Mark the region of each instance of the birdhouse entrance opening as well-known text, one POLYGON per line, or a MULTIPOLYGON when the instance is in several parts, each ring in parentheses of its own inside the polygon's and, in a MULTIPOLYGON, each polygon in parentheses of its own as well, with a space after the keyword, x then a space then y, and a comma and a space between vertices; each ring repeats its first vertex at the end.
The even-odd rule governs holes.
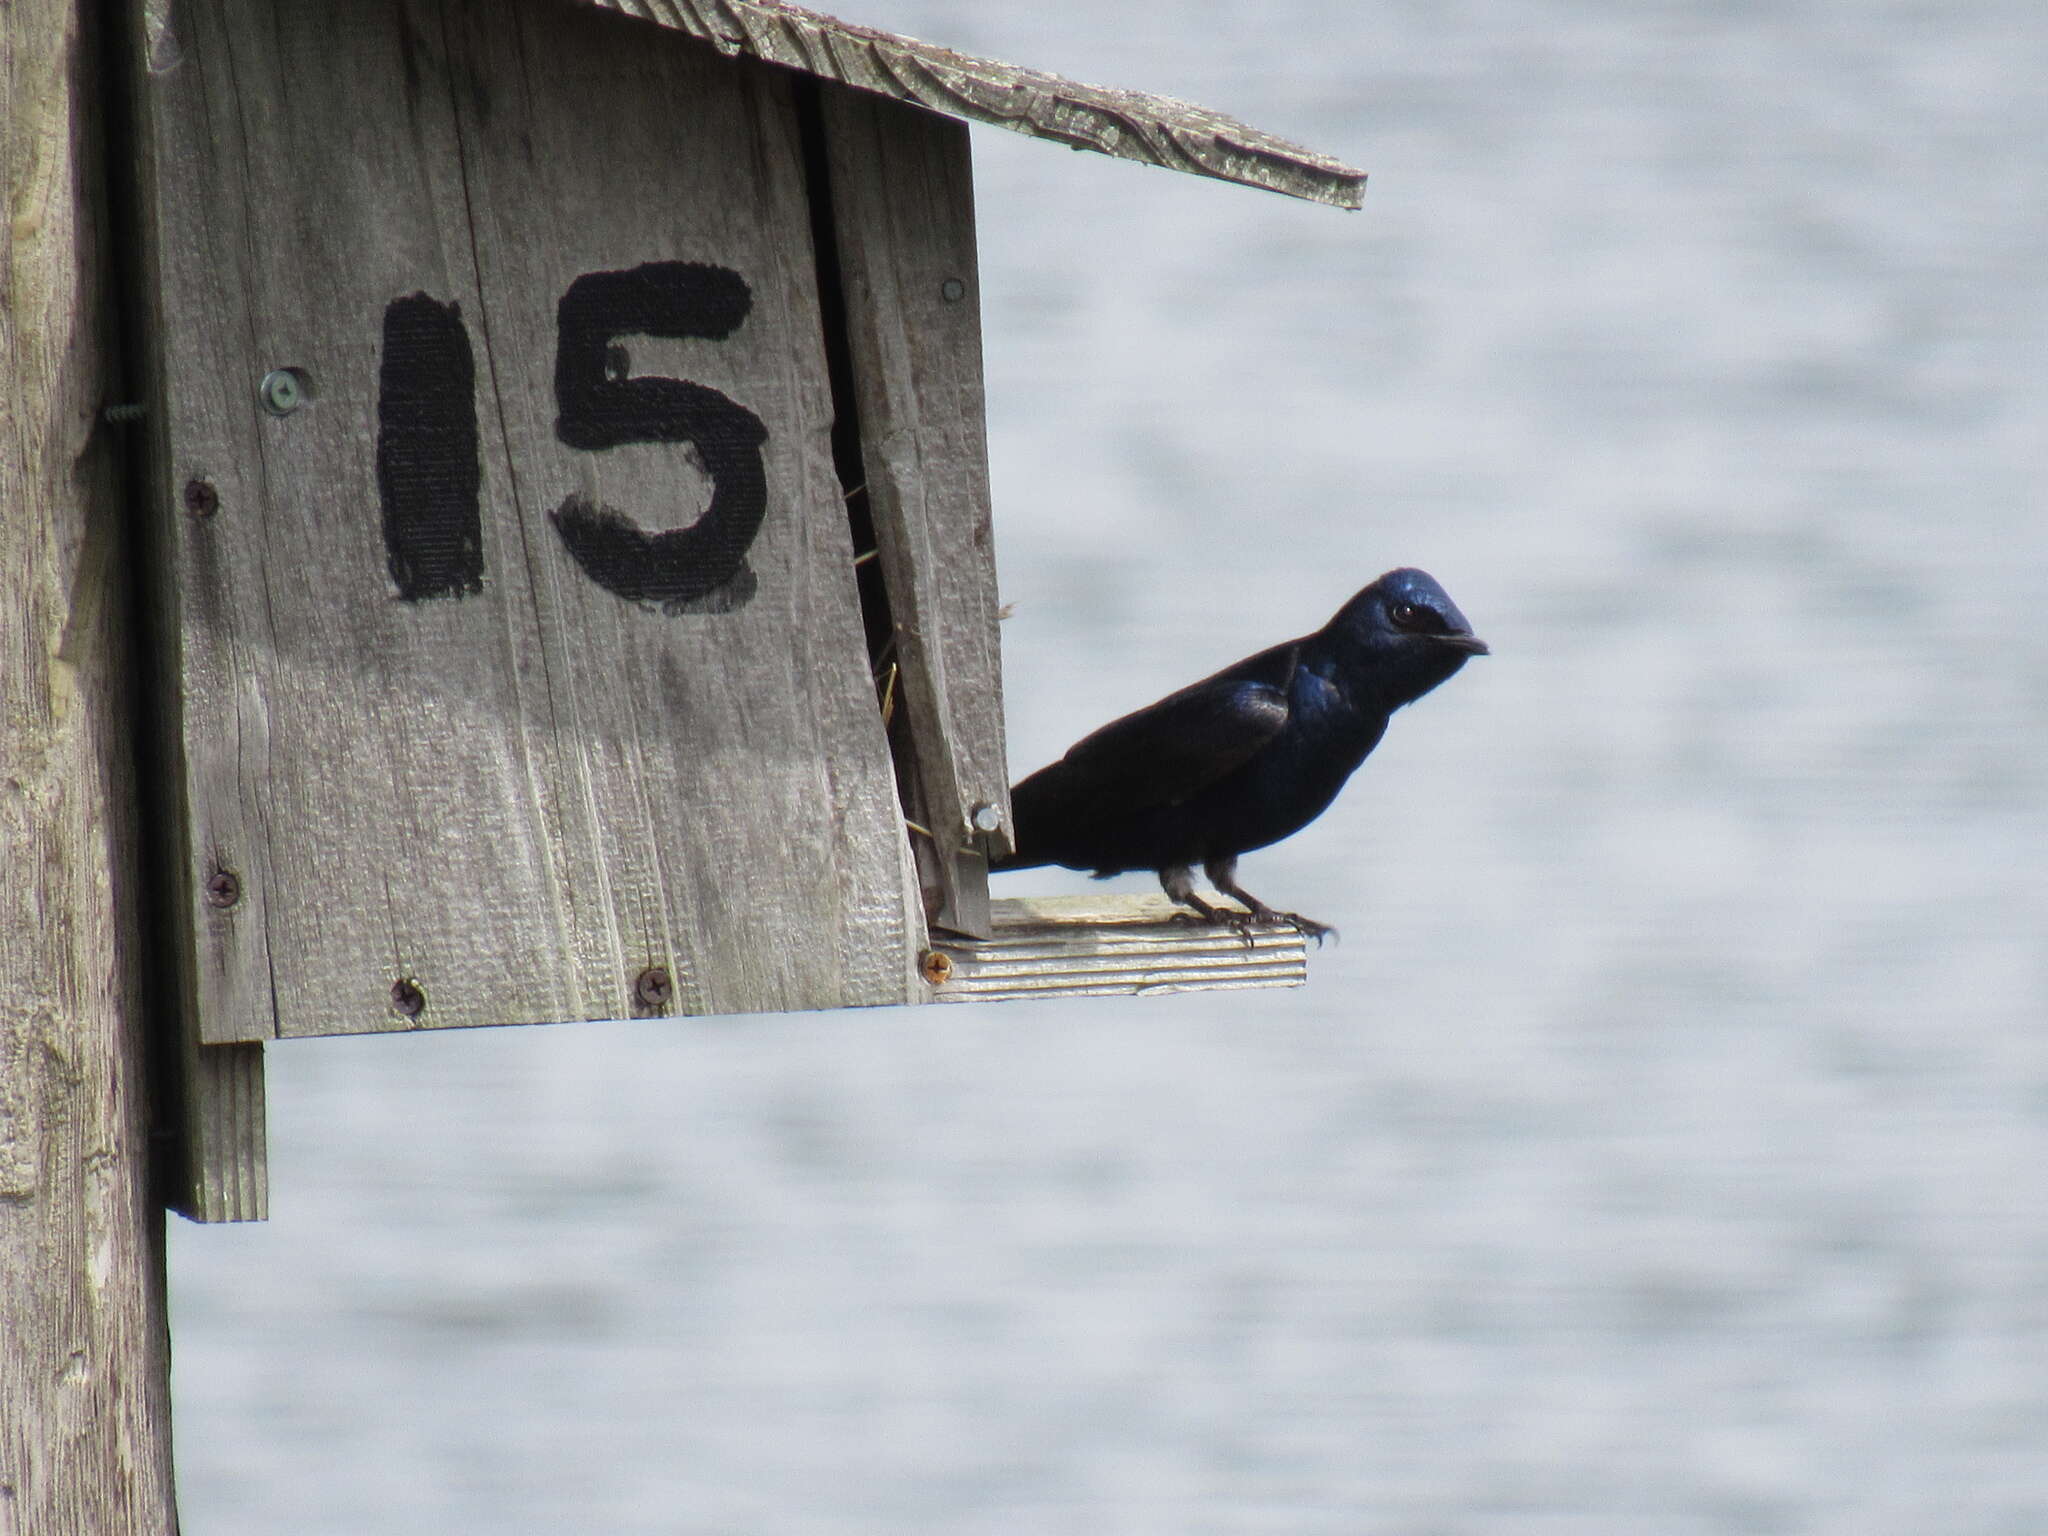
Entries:
POLYGON ((890 751, 926 920, 932 928, 985 937, 990 931, 986 867, 1009 846, 995 573, 987 476, 971 162, 965 125, 952 118, 810 77, 796 77, 792 91, 804 167, 832 410, 831 450, 845 505, 874 698, 890 751))
POLYGON ((902 660, 870 492, 841 258, 820 87, 815 80, 798 79, 793 86, 817 270, 818 301, 832 405, 831 451, 846 510, 869 666, 879 712, 895 769, 899 797, 916 864, 928 923, 985 933, 987 913, 986 864, 960 871, 940 858, 923 793, 909 709, 902 704, 902 660))

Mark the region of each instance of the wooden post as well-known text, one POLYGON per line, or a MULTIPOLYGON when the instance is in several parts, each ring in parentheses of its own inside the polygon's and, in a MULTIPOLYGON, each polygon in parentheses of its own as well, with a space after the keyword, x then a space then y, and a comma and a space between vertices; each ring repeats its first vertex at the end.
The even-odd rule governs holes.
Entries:
POLYGON ((151 1191, 139 933, 137 841, 126 668, 128 588, 111 433, 99 420, 107 381, 104 204, 94 124, 102 119, 96 37, 78 0, 14 0, 0 26, 0 156, 7 194, 0 234, 0 630, 0 1533, 163 1536, 174 1529, 162 1212, 151 1191))

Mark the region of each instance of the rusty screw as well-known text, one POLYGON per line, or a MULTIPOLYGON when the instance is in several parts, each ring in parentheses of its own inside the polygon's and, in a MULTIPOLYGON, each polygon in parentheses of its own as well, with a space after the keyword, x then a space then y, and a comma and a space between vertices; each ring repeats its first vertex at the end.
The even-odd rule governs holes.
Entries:
POLYGON ((208 904, 218 910, 227 910, 237 905, 241 898, 242 890, 239 877, 230 870, 219 869, 209 876, 204 885, 205 897, 208 904))
POLYGON ((651 966, 639 973, 634 982, 633 989, 636 1002, 645 1009, 655 1011, 665 1008, 673 997, 673 984, 668 969, 658 966, 651 966))
POLYGON ((416 1018, 424 1011, 426 1000, 423 991, 415 981, 409 978, 400 978, 391 987, 391 1004, 393 1011, 405 1018, 416 1018))
POLYGON ((205 479, 194 478, 184 486, 183 501, 186 512, 196 518, 206 518, 212 516, 219 508, 219 495, 213 484, 205 479))
POLYGON ((953 964, 949 956, 939 950, 928 950, 921 955, 919 965, 920 971, 925 981, 933 987, 941 986, 951 978, 953 971, 953 964))

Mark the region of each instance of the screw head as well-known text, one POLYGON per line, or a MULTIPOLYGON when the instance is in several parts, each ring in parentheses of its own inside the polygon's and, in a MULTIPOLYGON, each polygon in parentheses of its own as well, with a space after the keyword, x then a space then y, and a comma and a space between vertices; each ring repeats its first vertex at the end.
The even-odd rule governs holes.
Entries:
POLYGON ((977 831, 984 833, 993 833, 1002 826, 1002 814, 1000 808, 992 804, 984 803, 975 806, 971 813, 972 824, 977 831))
POLYGON ((424 993, 416 981, 409 978, 400 978, 391 987, 391 1007, 394 1012, 405 1018, 417 1018, 424 1010, 426 1003, 424 993))
POLYGON ((194 478, 187 483, 183 492, 183 505, 188 514, 196 518, 211 517, 219 509, 219 496, 217 490, 210 481, 200 478, 194 478))
POLYGON ((644 969, 634 981, 634 997, 641 1006, 651 1009, 666 1007, 673 995, 673 984, 669 973, 665 967, 654 966, 644 969))
POLYGON ((259 384, 259 400, 265 409, 276 416, 284 416, 295 412, 303 402, 302 380, 297 370, 282 368, 272 370, 264 375, 259 384))
POLYGON ((227 910, 238 904, 242 893, 239 877, 230 870, 221 869, 215 871, 209 876, 204 885, 205 899, 210 906, 218 910, 227 910))
POLYGON ((966 291, 966 284, 958 277, 949 277, 942 282, 940 290, 942 299, 947 302, 957 302, 964 298, 966 291))
POLYGON ((939 950, 928 950, 921 955, 919 963, 920 972, 927 983, 934 987, 940 986, 949 980, 953 972, 953 964, 949 956, 939 950))

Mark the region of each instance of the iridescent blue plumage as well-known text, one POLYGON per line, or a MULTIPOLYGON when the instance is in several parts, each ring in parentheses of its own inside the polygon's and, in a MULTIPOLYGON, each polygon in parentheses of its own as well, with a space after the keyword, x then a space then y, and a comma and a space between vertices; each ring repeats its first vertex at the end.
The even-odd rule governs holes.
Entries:
POLYGON ((1058 864, 1105 876, 1138 868, 1156 871, 1167 893, 1211 922, 1285 921, 1320 939, 1327 925, 1269 908, 1236 885, 1237 856, 1280 840, 1319 816, 1385 732, 1391 712, 1449 679, 1470 656, 1489 652, 1437 582, 1421 570, 1391 570, 1355 595, 1316 633, 1265 650, 1096 731, 1012 790, 1016 851, 999 870, 1058 864), (1218 890, 1244 904, 1244 913, 1218 908, 1193 891, 1193 867, 1200 865, 1218 890))

